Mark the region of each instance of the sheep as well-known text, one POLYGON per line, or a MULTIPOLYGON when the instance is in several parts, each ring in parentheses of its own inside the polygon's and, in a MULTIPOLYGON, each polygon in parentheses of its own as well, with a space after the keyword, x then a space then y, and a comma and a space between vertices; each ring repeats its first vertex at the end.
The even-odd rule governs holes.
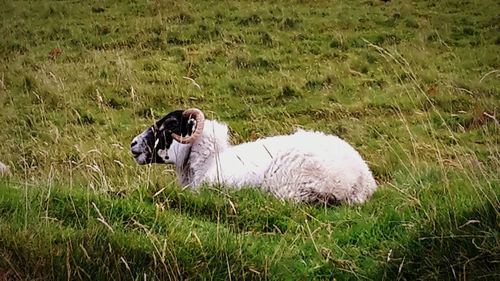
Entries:
POLYGON ((8 166, 1 162, 0 163, 0 176, 6 176, 10 175, 10 171, 8 166))
POLYGON ((293 134, 268 137, 251 142, 235 145, 229 143, 228 126, 215 120, 206 120, 202 111, 196 108, 172 111, 133 139, 131 143, 131 151, 136 162, 140 165, 158 163, 175 165, 177 178, 182 185, 195 189, 204 184, 221 185, 237 188, 256 187, 271 193, 280 198, 297 202, 325 204, 329 205, 342 203, 353 204, 364 203, 373 193, 378 186, 367 164, 353 147, 339 137, 314 131, 298 130, 293 134))

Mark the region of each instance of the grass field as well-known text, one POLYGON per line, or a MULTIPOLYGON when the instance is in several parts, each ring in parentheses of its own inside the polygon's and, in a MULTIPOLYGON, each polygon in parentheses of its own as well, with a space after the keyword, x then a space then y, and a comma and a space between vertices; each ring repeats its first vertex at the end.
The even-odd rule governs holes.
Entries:
POLYGON ((492 0, 392 1, 145 1, 0 1, 0 160, 10 166, 10 175, 0 176, 0 280, 168 280, 191 279, 346 280, 351 279, 400 280, 492 280, 500 278, 500 127, 498 117, 500 110, 500 2, 492 0), (131 138, 171 110, 198 106, 209 117, 228 122, 235 143, 290 132, 299 127, 337 134, 352 144, 369 163, 380 186, 367 205, 324 208, 283 202, 252 188, 239 191, 206 187, 198 193, 180 189, 169 166, 137 166, 128 151, 131 138))

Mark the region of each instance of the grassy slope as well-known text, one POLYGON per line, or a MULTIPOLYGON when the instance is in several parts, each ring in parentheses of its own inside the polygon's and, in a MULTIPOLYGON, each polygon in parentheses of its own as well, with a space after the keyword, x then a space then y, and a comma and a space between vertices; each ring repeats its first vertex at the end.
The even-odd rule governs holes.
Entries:
POLYGON ((497 1, 320 1, 256 3, 247 2, 109 1, 70 3, 56 1, 0 2, 0 86, 1 160, 11 166, 13 176, 0 182, 0 274, 19 279, 120 279, 154 277, 161 279, 233 277, 239 279, 337 278, 488 279, 499 272, 499 139, 498 125, 500 45, 497 1), (210 117, 224 120, 232 127, 235 143, 289 131, 298 126, 334 133, 351 142, 367 158, 381 186, 371 201, 364 206, 323 209, 281 202, 253 190, 232 192, 207 189, 198 194, 179 190, 171 173, 160 167, 136 167, 127 150, 130 139, 154 120, 172 109, 200 106, 210 117), (201 90, 184 77, 191 77, 201 86, 201 90), (55 48, 61 49, 61 55, 48 55, 55 48))

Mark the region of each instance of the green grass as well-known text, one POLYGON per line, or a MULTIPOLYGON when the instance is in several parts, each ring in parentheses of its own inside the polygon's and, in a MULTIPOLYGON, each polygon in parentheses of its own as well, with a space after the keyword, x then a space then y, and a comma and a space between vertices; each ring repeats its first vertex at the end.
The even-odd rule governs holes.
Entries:
POLYGON ((11 175, 0 179, 0 279, 14 280, 233 279, 311 280, 318 279, 492 280, 500 276, 500 161, 499 144, 500 78, 499 1, 366 1, 191 1, 0 1, 0 144, 0 160, 10 166, 11 175), (235 143, 288 132, 300 127, 337 134, 355 146, 368 162, 381 186, 366 205, 325 208, 283 202, 253 189, 235 191, 205 187, 198 194, 179 188, 171 171, 162 166, 136 166, 128 150, 130 140, 153 121, 174 109, 200 107, 208 117, 228 122, 235 143))

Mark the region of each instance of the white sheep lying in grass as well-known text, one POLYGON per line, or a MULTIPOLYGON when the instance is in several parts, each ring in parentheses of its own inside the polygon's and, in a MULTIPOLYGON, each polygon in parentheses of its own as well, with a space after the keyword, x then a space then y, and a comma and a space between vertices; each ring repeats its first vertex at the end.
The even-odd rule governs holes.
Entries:
POLYGON ((230 145, 227 125, 211 120, 205 120, 203 113, 198 108, 171 112, 142 133, 134 138, 131 144, 131 150, 137 163, 141 164, 160 163, 175 164, 177 176, 181 183, 195 189, 204 183, 213 184, 220 184, 238 188, 253 186, 269 192, 280 198, 303 202, 330 204, 344 202, 351 204, 365 202, 372 194, 377 186, 370 170, 357 151, 347 143, 336 136, 315 132, 299 130, 293 134, 270 137, 234 146, 230 145))

